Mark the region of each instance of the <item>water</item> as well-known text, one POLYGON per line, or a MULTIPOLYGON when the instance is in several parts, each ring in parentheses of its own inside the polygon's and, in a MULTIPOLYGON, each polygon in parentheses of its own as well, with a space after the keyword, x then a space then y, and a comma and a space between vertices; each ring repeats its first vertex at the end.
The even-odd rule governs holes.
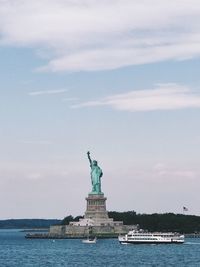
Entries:
POLYGON ((0 230, 0 267, 11 267, 15 266, 24 267, 29 267, 33 266, 42 267, 79 266, 87 266, 91 267, 100 266, 112 267, 117 266, 162 266, 166 267, 171 266, 176 266, 180 267, 189 266, 200 266, 200 239, 186 239, 185 244, 181 245, 172 244, 170 245, 120 245, 116 239, 110 239, 98 240, 96 244, 84 244, 79 240, 51 240, 45 239, 41 240, 37 239, 25 239, 24 237, 25 233, 14 230, 0 230))

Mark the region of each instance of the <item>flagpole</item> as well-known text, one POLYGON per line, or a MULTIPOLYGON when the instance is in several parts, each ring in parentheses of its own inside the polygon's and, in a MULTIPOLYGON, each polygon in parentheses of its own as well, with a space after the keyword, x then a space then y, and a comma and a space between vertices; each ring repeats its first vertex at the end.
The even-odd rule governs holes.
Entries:
POLYGON ((183 214, 184 216, 186 211, 187 213, 188 209, 188 208, 184 206, 183 207, 183 214))

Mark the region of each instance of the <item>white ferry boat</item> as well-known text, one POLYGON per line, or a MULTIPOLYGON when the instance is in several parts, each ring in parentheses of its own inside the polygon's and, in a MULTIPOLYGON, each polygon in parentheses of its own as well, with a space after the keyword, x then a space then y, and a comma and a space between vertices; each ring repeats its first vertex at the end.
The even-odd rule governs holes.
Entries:
POLYGON ((121 244, 166 244, 172 244, 170 243, 180 244, 184 243, 184 235, 181 235, 177 233, 171 233, 151 232, 147 232, 139 230, 131 230, 133 231, 129 231, 127 234, 118 236, 118 239, 121 244))

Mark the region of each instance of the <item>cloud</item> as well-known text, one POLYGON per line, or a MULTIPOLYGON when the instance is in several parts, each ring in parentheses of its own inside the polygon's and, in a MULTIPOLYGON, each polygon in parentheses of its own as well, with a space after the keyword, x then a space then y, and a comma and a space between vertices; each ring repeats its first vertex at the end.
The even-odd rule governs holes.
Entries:
POLYGON ((41 173, 36 173, 38 172, 34 173, 31 173, 27 175, 27 178, 31 180, 41 180, 43 177, 41 173))
POLYGON ((32 47, 39 51, 43 50, 48 62, 45 66, 39 66, 38 69, 42 71, 89 71, 113 69, 131 65, 162 61, 165 60, 182 60, 200 56, 200 11, 199 0, 193 0, 188 1, 178 0, 171 1, 163 0, 145 0, 141 1, 133 0, 112 0, 108 1, 104 0, 100 1, 94 0, 59 0, 55 1, 51 0, 5 0, 0 2, 0 44, 5 45, 32 47))
POLYGON ((47 95, 51 95, 64 93, 68 91, 67 89, 60 89, 56 90, 50 90, 34 91, 27 93, 31 96, 47 95))
POLYGON ((28 179, 35 180, 44 179, 48 180, 50 178, 57 179, 61 179, 65 178, 67 179, 72 178, 70 177, 74 175, 80 177, 81 177, 81 173, 84 177, 85 175, 85 167, 80 165, 80 167, 78 171, 76 166, 77 165, 72 163, 72 164, 67 161, 63 163, 63 162, 54 161, 53 163, 51 162, 43 162, 35 163, 31 162, 15 161, 1 161, 0 168, 0 182, 4 180, 10 179, 19 180, 23 179, 24 180, 28 179), (66 167, 66 162, 68 163, 66 167))
POLYGON ((19 141, 19 143, 31 145, 51 145, 52 143, 52 142, 45 140, 35 140, 37 141, 29 140, 21 140, 23 141, 19 141))
POLYGON ((62 101, 65 102, 73 101, 77 101, 79 99, 76 97, 66 97, 65 99, 64 97, 62 101))
MULTIPOLYGON (((166 165, 162 163, 158 163, 153 167, 152 172, 153 170, 153 174, 158 180, 158 178, 167 179, 167 181, 172 180, 174 180, 174 178, 182 180, 190 180, 198 178, 199 174, 199 172, 194 170, 182 169, 177 168, 170 166, 166 166, 166 165)), ((151 173, 150 170, 149 173, 151 173)))
POLYGON ((86 102, 70 106, 74 108, 93 107, 104 106, 110 107, 117 110, 130 111, 130 112, 141 111, 166 110, 171 110, 189 108, 200 108, 200 94, 192 91, 188 88, 184 86, 172 83, 166 84, 158 84, 154 89, 131 91, 126 93, 109 96, 99 100, 86 102))

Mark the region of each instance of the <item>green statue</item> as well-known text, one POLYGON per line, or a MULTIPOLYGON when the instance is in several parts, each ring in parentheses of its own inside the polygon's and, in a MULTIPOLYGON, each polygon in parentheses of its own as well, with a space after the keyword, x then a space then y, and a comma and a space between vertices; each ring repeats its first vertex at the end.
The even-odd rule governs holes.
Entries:
POLYGON ((101 178, 103 175, 103 173, 96 160, 91 160, 90 156, 90 152, 88 150, 87 155, 90 163, 91 171, 91 178, 92 188, 92 192, 90 193, 95 194, 99 194, 103 193, 101 191, 101 178))

